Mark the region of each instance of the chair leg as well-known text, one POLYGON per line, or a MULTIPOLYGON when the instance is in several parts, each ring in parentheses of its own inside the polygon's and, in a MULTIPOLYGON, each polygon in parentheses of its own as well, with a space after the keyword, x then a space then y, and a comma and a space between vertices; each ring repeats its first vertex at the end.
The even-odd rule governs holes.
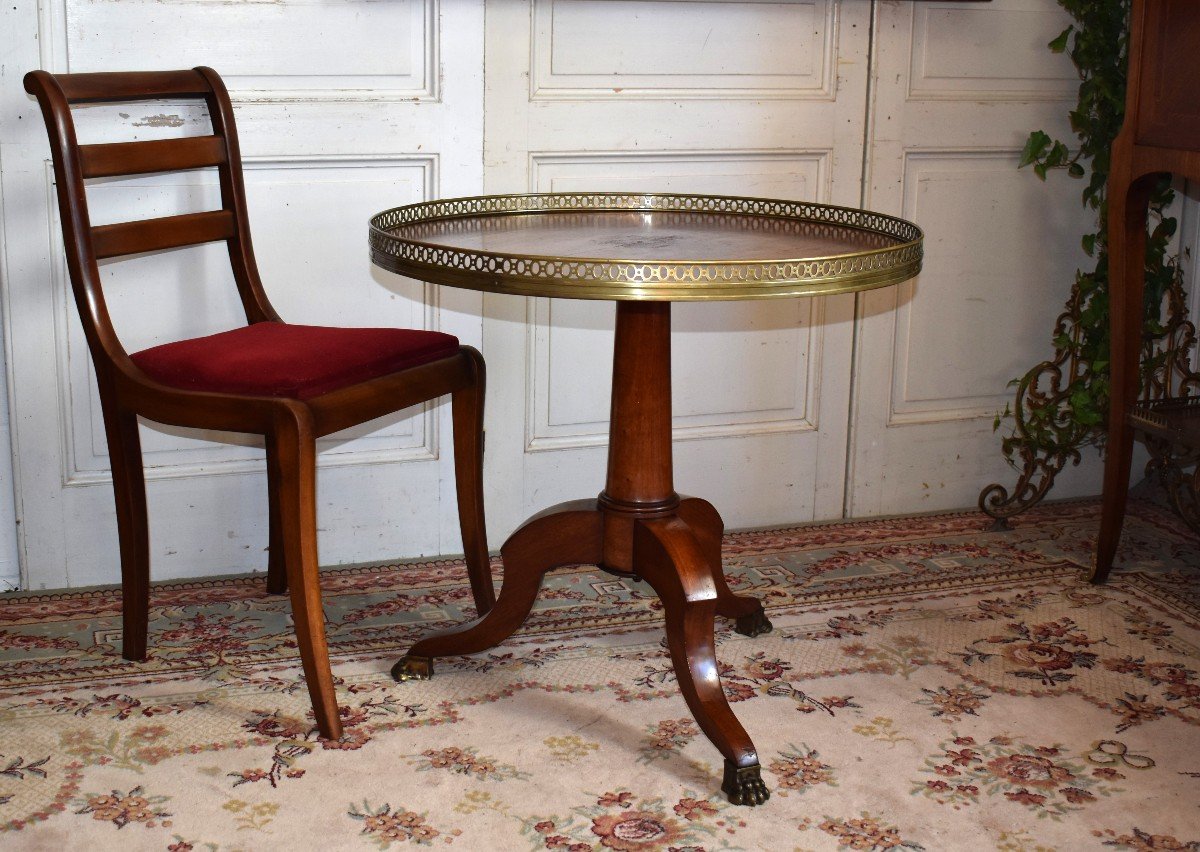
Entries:
MULTIPOLYGON (((1147 175, 1133 182, 1127 170, 1122 175, 1115 170, 1109 185, 1109 302, 1111 335, 1109 412, 1101 519, 1094 566, 1090 580, 1097 584, 1105 582, 1112 567, 1123 525, 1131 467, 1133 431, 1127 419, 1129 408, 1137 400, 1139 365, 1144 317, 1143 300, 1147 213, 1150 192, 1158 175, 1147 175)), ((1114 155, 1114 163, 1124 160, 1114 155)))
POLYGON ((120 409, 110 393, 101 393, 102 405, 112 470, 121 562, 122 590, 122 655, 126 660, 141 661, 146 659, 147 645, 149 596, 149 539, 145 488, 137 417, 134 413, 120 409))
POLYGON ((329 659, 319 581, 317 556, 316 463, 315 440, 307 410, 289 407, 288 413, 277 417, 274 435, 270 438, 274 451, 268 454, 269 476, 275 480, 279 522, 295 629, 302 665, 320 735, 328 739, 339 739, 342 733, 329 659))
POLYGON ((269 533, 266 589, 269 594, 280 595, 287 593, 288 585, 280 516, 279 497, 276 477, 271 474, 272 466, 271 458, 276 451, 273 436, 266 437, 267 466, 268 473, 267 478, 269 513, 269 533))
POLYGON ((483 358, 475 349, 465 348, 474 363, 475 383, 452 393, 452 403, 455 475, 460 525, 466 563, 478 617, 486 615, 496 602, 486 537, 483 492, 483 423, 486 377, 483 358))

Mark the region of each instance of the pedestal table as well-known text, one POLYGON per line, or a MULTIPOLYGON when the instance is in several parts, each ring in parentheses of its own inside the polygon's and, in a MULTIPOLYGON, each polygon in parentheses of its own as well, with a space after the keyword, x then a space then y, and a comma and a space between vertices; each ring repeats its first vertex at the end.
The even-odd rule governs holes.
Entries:
POLYGON ((768 798, 754 744, 728 705, 720 682, 714 644, 715 615, 734 619, 737 632, 754 637, 772 628, 758 599, 731 593, 721 566, 722 518, 708 501, 676 494, 672 477, 670 307, 672 301, 760 299, 843 293, 895 284, 920 270, 923 237, 919 228, 903 219, 854 209, 779 200, 718 196, 600 193, 570 193, 479 197, 428 202, 387 210, 370 220, 371 260, 381 268, 437 284, 528 296, 615 300, 617 304, 607 481, 599 497, 560 504, 535 515, 510 536, 501 549, 504 582, 494 607, 473 622, 420 639, 391 671, 397 680, 431 677, 434 657, 478 653, 511 637, 529 615, 546 571, 565 565, 592 564, 612 573, 647 581, 663 602, 668 645, 681 692, 701 729, 725 757, 722 789, 734 804, 757 805, 768 798))

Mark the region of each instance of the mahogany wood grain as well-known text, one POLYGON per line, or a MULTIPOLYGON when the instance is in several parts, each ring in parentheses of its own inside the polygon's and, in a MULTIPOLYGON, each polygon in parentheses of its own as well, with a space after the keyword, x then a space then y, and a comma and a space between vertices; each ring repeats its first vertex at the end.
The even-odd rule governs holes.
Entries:
POLYGON ((1108 188, 1108 242, 1111 346, 1110 399, 1101 519, 1091 580, 1103 584, 1111 571, 1121 536, 1131 469, 1133 430, 1128 419, 1130 408, 1138 401, 1139 367, 1143 343, 1145 254, 1148 203, 1153 186, 1167 174, 1195 179, 1200 178, 1200 106, 1193 95, 1200 76, 1200 5, 1191 0, 1136 0, 1132 3, 1128 85, 1124 125, 1112 147, 1108 188))
MULTIPOLYGON (((726 759, 726 766, 743 770, 760 766, 752 740, 730 708, 720 680, 715 650, 714 621, 717 603, 717 591, 712 564, 689 525, 678 517, 638 520, 634 536, 635 564, 639 573, 654 589, 664 605, 666 638, 680 689, 700 728, 726 759)), ((770 796, 760 780, 748 790, 726 790, 734 804, 758 805, 770 796)))
MULTIPOLYGON (((716 613, 723 617, 743 621, 739 632, 750 633, 745 627, 750 622, 760 620, 766 622, 762 602, 751 596, 738 596, 731 591, 725 578, 722 566, 721 547, 724 528, 723 520, 712 504, 700 498, 683 497, 678 510, 678 516, 685 521, 695 537, 712 571, 717 594, 716 613)), ((765 629, 758 632, 770 630, 768 622, 763 625, 765 629)))
POLYGON ((501 550, 504 567, 504 579, 494 606, 481 618, 461 626, 432 634, 419 640, 391 671, 398 680, 427 677, 429 660, 438 656, 471 654, 492 648, 509 638, 524 622, 531 610, 545 574, 552 569, 566 565, 598 563, 601 555, 602 516, 594 500, 579 500, 557 505, 527 521, 507 539, 501 550), (413 670, 413 658, 420 668, 413 670))
POLYGON ((531 611, 545 574, 558 566, 591 563, 635 581, 645 578, 663 601, 667 640, 682 693, 702 730, 726 758, 723 789, 734 804, 757 805, 769 798, 753 743, 727 703, 719 679, 714 640, 715 614, 735 619, 735 630, 752 637, 771 629, 759 600, 733 594, 724 578, 720 554, 723 522, 713 505, 696 497, 682 500, 674 491, 671 437, 670 303, 664 302, 618 302, 617 307, 607 485, 597 499, 560 503, 532 517, 502 546, 503 582, 494 607, 481 619, 420 639, 391 670, 397 681, 432 677, 434 657, 478 653, 502 643, 520 628, 531 611))
POLYGON ((216 166, 226 163, 226 148, 220 136, 210 135, 177 139, 95 144, 80 146, 81 171, 84 179, 124 175, 133 175, 164 171, 185 170, 216 166))
POLYGON ((91 237, 95 258, 101 259, 199 244, 229 239, 234 235, 235 223, 233 213, 227 210, 217 210, 117 223, 93 227, 91 237))
POLYGON ((224 240, 247 322, 281 321, 263 289, 251 242, 239 148, 232 107, 222 80, 208 67, 182 71, 51 75, 43 70, 26 74, 25 89, 37 98, 49 133, 71 285, 96 372, 112 466, 121 554, 123 603, 123 656, 134 661, 146 658, 150 567, 146 496, 137 417, 175 426, 262 434, 267 448, 269 519, 268 591, 290 594, 298 646, 319 732, 328 739, 340 737, 341 728, 326 642, 317 559, 315 438, 448 394, 452 395, 456 480, 465 553, 476 608, 483 616, 495 602, 488 561, 482 490, 484 367, 480 353, 466 345, 441 360, 385 375, 306 400, 188 391, 156 382, 133 363, 111 325, 96 260, 220 240, 224 240), (221 206, 218 210, 93 227, 88 214, 85 178, 215 166, 221 185, 221 206), (207 104, 213 134, 179 140, 78 146, 70 104, 164 98, 198 98, 207 104))

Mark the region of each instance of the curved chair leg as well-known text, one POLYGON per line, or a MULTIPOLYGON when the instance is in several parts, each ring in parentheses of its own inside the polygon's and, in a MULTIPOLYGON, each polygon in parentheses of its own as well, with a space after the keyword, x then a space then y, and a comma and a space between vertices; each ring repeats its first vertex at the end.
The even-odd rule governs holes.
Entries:
POLYGON ((268 435, 266 439, 268 499, 269 509, 269 532, 267 578, 266 583, 267 593, 274 595, 282 595, 288 592, 286 564, 283 545, 279 503, 278 486, 273 470, 272 457, 276 451, 273 437, 268 435))
POLYGON ((483 423, 486 374, 482 357, 475 349, 463 348, 473 362, 475 382, 452 393, 452 404, 455 476, 460 526, 466 563, 477 615, 486 615, 496 602, 486 538, 483 491, 483 423))
MULTIPOLYGON (((1145 244, 1149 193, 1158 175, 1146 175, 1131 183, 1127 165, 1124 174, 1114 174, 1110 181, 1109 204, 1109 241, 1111 353, 1110 364, 1110 403, 1102 511, 1094 569, 1090 578, 1093 583, 1104 583, 1111 569, 1123 526, 1131 468, 1133 432, 1127 418, 1129 408, 1137 400, 1139 362, 1142 343, 1145 244)), ((1114 157, 1113 163, 1128 162, 1128 158, 1114 157)))
POLYGON ((678 512, 679 517, 687 523, 710 564, 717 593, 716 613, 724 617, 734 619, 736 632, 752 638, 770 632, 773 626, 766 615, 761 601, 754 597, 735 595, 729 588, 724 576, 721 549, 724 526, 720 515, 712 504, 702 498, 686 497, 681 500, 678 512))
POLYGON ((593 500, 580 500, 557 505, 530 519, 509 538, 502 549, 504 576, 497 602, 486 615, 459 627, 433 634, 417 642, 390 671, 395 680, 427 679, 433 675, 432 659, 439 656, 472 654, 494 647, 508 638, 522 625, 531 610, 545 574, 556 567, 574 564, 596 564, 602 555, 602 517, 593 500))
POLYGON ((110 394, 102 393, 101 397, 112 471, 120 550, 122 583, 122 655, 126 660, 141 661, 146 660, 149 598, 149 537, 145 488, 137 417, 133 412, 119 410, 110 394))
POLYGON ((725 757, 725 770, 722 788, 733 804, 753 806, 767 801, 769 793, 761 778, 761 768, 753 742, 730 708, 720 682, 715 652, 714 619, 717 602, 717 590, 709 560, 686 522, 678 518, 639 521, 634 532, 634 563, 636 572, 648 581, 664 604, 668 645, 681 691, 700 728, 725 757))
POLYGON ((274 451, 268 458, 271 468, 269 474, 276 481, 282 543, 290 590, 293 618, 303 669, 320 734, 327 739, 339 739, 342 733, 328 653, 317 561, 316 461, 315 440, 307 412, 291 410, 277 418, 273 437, 274 451))

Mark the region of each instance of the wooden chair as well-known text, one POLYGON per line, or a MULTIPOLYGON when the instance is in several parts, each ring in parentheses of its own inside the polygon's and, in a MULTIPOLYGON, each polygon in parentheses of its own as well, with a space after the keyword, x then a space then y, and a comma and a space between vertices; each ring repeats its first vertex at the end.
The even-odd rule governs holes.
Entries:
POLYGON ((264 293, 252 248, 238 143, 230 99, 221 78, 210 68, 144 73, 53 74, 38 70, 25 76, 25 87, 39 102, 50 138, 67 261, 74 295, 96 372, 112 466, 121 555, 123 608, 123 657, 145 660, 149 595, 149 546, 145 490, 137 417, 177 426, 265 435, 270 513, 267 591, 290 594, 298 645, 319 731, 327 739, 342 736, 327 648, 317 563, 315 439, 445 394, 452 394, 456 480, 463 541, 475 605, 483 615, 495 601, 489 569, 482 498, 482 424, 485 377, 482 356, 450 335, 420 330, 316 327, 284 324, 264 293), (97 260, 194 245, 224 240, 248 326, 127 354, 115 333, 106 307, 97 260), (212 167, 220 175, 221 209, 94 227, 90 224, 85 179, 212 167), (165 140, 78 145, 70 104, 138 101, 158 98, 205 100, 212 125, 211 135, 165 140))
POLYGON ((1111 340, 1111 390, 1102 515, 1092 582, 1103 583, 1109 575, 1120 536, 1127 500, 1134 428, 1141 428, 1172 441, 1200 440, 1200 406, 1177 399, 1138 403, 1139 358, 1143 345, 1143 302, 1148 202, 1153 186, 1167 174, 1200 179, 1200 102, 1194 95, 1200 79, 1200 4, 1192 0, 1136 0, 1132 3, 1128 83, 1124 124, 1112 148, 1108 193, 1108 234, 1111 340))

